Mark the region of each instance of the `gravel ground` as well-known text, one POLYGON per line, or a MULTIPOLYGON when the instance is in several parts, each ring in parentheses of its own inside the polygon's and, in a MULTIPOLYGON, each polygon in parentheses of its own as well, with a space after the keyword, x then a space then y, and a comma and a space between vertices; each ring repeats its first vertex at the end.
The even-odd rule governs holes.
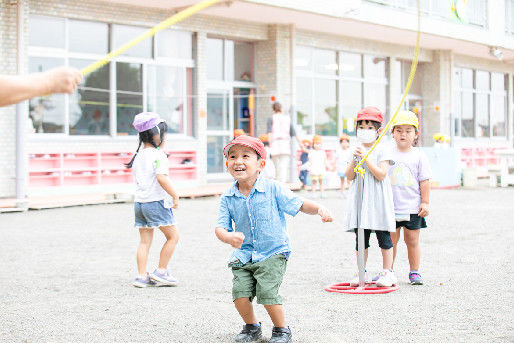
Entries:
MULTIPOLYGON (((216 218, 218 198, 183 200, 177 214, 181 239, 169 268, 180 281, 180 287, 137 289, 130 285, 136 273, 135 254, 139 234, 132 228, 132 204, 79 207, 0 215, 1 306, 0 317, 0 342, 232 342, 242 323, 231 302, 231 274, 225 263, 231 249, 216 240, 213 229, 216 218)), ((353 250, 354 236, 338 229, 343 216, 344 202, 334 191, 320 201, 336 213, 336 223, 321 224, 318 217, 301 214, 288 220, 293 251, 281 292, 284 298, 287 320, 292 329, 295 342, 513 342, 513 242, 514 193, 512 189, 432 191, 432 209, 428 228, 422 232, 422 270, 426 285, 413 287, 408 284, 408 266, 405 245, 400 246, 396 270, 401 289, 386 295, 347 295, 324 292, 323 287, 331 283, 347 281, 356 269, 353 250)), ((376 240, 373 236, 368 269, 378 271, 381 260, 376 240)), ((154 268, 164 236, 156 232, 150 256, 149 271, 154 268)), ((257 315, 262 320, 265 338, 270 338, 272 323, 262 307, 257 305, 257 315)))

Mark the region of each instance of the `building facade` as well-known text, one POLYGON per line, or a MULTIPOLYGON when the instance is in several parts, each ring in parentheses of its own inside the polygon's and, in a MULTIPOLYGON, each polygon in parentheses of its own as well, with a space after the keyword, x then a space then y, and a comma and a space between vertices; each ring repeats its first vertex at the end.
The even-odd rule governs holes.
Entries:
MULTIPOLYGON (((15 197, 16 178, 24 178, 27 194, 116 190, 130 185, 130 175, 121 165, 137 147, 136 131, 131 127, 133 116, 141 111, 156 111, 169 123, 168 148, 174 166, 171 175, 181 185, 197 185, 227 179, 221 150, 237 127, 255 135, 264 134, 273 98, 281 102, 288 113, 292 111, 298 134, 308 138, 315 134, 324 135, 327 148, 334 147, 341 133, 354 134, 354 119, 357 109, 367 105, 377 106, 390 116, 398 104, 407 80, 413 56, 417 19, 414 1, 401 0, 387 1, 321 1, 263 0, 227 1, 187 19, 132 48, 103 67, 87 76, 74 94, 43 97, 26 101, 24 160, 27 172, 22 175, 16 172, 16 106, 0 108, 0 197, 15 197)), ((468 1, 465 23, 453 19, 447 0, 422 1, 422 36, 419 67, 411 90, 403 107, 414 110, 420 116, 422 145, 430 145, 435 131, 450 135, 455 147, 513 147, 514 0, 468 1)), ((21 30, 23 41, 21 62, 26 72, 36 72, 62 65, 69 65, 82 69, 194 1, 152 1, 152 7, 143 7, 136 0, 98 1, 57 0, 41 1, 26 0, 20 1, 1 0, 0 5, 0 73, 15 74, 17 69, 17 31, 21 30), (17 26, 20 5, 22 27, 17 26)))

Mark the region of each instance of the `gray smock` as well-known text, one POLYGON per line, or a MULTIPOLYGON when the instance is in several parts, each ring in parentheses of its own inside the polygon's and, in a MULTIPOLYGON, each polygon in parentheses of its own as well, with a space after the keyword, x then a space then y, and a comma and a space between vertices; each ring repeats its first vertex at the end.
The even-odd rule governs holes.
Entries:
MULTIPOLYGON (((396 232, 396 227, 392 189, 390 180, 388 175, 380 182, 371 174, 365 162, 361 165, 365 170, 364 177, 357 173, 348 193, 347 204, 347 216, 343 228, 348 231, 361 227, 361 228, 370 230, 396 232), (359 201, 362 201, 361 212, 359 216, 359 201)), ((388 149, 382 146, 377 146, 367 159, 377 166, 382 161, 390 161, 391 165, 395 163, 391 160, 391 155, 388 149)))

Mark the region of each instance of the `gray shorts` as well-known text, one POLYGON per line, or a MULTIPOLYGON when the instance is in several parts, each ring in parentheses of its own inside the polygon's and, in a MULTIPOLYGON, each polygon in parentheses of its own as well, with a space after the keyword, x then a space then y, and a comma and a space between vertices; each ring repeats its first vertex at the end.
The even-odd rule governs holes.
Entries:
POLYGON ((170 226, 176 224, 172 209, 164 207, 164 201, 157 201, 144 203, 136 202, 134 203, 135 223, 135 228, 157 228, 161 226, 170 226))

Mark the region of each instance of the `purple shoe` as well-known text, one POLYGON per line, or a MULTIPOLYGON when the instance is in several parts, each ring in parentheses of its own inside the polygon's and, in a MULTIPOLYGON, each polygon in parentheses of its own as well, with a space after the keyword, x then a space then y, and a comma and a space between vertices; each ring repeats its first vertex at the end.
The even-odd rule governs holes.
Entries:
POLYGON ((158 286, 177 286, 178 284, 178 280, 172 276, 170 274, 168 270, 167 269, 164 273, 160 273, 157 269, 155 271, 148 276, 154 281, 159 283, 158 286))
POLYGON ((133 285, 135 287, 140 288, 151 287, 156 286, 156 282, 155 282, 147 276, 146 278, 142 278, 138 277, 134 280, 133 285))
POLYGON ((413 285, 423 285, 423 280, 421 276, 418 272, 411 272, 410 274, 409 272, 409 276, 410 284, 413 285))

